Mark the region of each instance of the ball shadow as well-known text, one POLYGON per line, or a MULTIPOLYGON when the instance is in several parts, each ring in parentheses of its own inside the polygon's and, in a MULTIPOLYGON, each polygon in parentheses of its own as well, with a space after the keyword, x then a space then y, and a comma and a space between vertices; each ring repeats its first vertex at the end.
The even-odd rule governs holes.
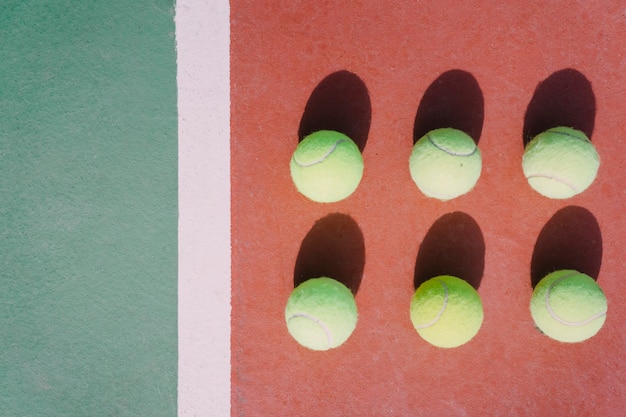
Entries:
POLYGON ((597 221, 591 212, 581 207, 575 206, 568 206, 558 211, 544 226, 538 236, 533 253, 531 263, 531 284, 533 288, 547 274, 560 269, 573 269, 586 274, 596 279, 600 270, 603 249, 601 232, 597 221))
POLYGON ((480 228, 472 217, 462 212, 453 212, 440 217, 431 227, 425 236, 420 246, 415 264, 414 279, 414 285, 417 289, 424 281, 439 275, 451 275, 465 280, 477 290, 480 285, 484 270, 485 242, 480 228))
POLYGON ((567 68, 555 72, 537 86, 525 114, 523 129, 523 141, 524 147, 536 135, 548 129, 559 126, 570 127, 582 131, 591 139, 595 123, 596 103, 595 98, 590 81, 581 73, 575 69, 567 68))
POLYGON ((316 131, 323 130, 334 130, 343 133, 352 139, 363 153, 368 137, 371 120, 371 105, 369 93, 363 81, 356 74, 343 70, 329 75, 320 82, 311 94, 305 107, 300 123, 298 132, 299 140, 316 131))
POLYGON ((477 81, 471 73, 456 69, 445 72, 432 82, 425 92, 418 107, 414 123, 413 140, 414 144, 429 131, 439 128, 455 128, 468 134, 478 144, 482 131, 484 116, 484 100, 482 92, 477 81))
POLYGON ((363 273, 365 258, 365 249, 363 235, 357 223, 348 215, 337 213, 333 213, 318 220, 307 234, 303 240, 295 263, 294 274, 294 287, 309 279, 325 276, 338 280, 348 287, 356 295, 359 289, 363 273))

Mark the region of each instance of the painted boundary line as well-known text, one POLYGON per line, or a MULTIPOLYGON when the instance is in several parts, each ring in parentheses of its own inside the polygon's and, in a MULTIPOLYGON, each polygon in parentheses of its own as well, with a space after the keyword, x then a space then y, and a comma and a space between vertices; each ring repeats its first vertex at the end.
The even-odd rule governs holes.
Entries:
POLYGON ((179 186, 178 273, 178 416, 230 416, 230 140, 229 30, 230 20, 229 2, 225 0, 178 0, 176 6, 176 33, 177 45, 179 186))

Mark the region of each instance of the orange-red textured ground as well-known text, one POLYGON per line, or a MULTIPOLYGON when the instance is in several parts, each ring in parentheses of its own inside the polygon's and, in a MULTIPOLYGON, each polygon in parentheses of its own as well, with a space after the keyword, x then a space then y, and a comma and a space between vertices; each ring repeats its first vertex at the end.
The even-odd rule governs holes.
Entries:
POLYGON ((624 245, 626 233, 626 132, 624 91, 626 87, 626 7, 617 2, 529 2, 505 1, 479 7, 468 1, 333 2, 329 1, 231 1, 232 315, 232 414, 236 416, 335 416, 620 415, 626 407, 626 293, 624 245), (282 314, 297 271, 315 272, 313 257, 333 253, 348 263, 319 262, 351 277, 360 316, 356 330, 345 345, 329 352, 312 352, 300 346, 288 335, 282 314), (610 304, 604 328, 593 338, 581 344, 560 344, 541 335, 534 327, 528 308, 533 278, 554 267, 576 267, 596 277, 610 304), (524 138, 546 127, 565 123, 588 132, 603 161, 596 181, 587 192, 568 200, 548 200, 529 188, 521 169, 524 138), (479 289, 486 317, 478 335, 469 344, 448 351, 430 346, 417 335, 409 319, 408 306, 418 278, 448 269, 466 273, 479 289), (349 199, 334 204, 315 204, 296 192, 289 175, 289 159, 304 129, 335 128, 350 131, 363 149, 365 172, 360 186, 349 199), (446 203, 424 197, 411 180, 407 164, 415 134, 442 125, 463 128, 477 140, 483 156, 483 172, 474 191, 446 203))

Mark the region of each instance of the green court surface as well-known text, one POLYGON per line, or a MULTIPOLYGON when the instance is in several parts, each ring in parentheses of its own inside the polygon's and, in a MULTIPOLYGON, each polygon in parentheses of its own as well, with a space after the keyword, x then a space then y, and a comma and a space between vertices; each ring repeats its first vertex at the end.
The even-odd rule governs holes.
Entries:
POLYGON ((176 416, 177 346, 177 132, 174 1, 109 2, 89 1, 4 1, 0 6, 0 393, 0 416, 176 416))

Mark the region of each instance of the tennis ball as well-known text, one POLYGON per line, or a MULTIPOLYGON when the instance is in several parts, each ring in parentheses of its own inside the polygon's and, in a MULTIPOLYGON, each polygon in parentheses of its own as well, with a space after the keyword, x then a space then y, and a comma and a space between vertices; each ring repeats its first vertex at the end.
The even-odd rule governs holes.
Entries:
POLYGON ((607 310, 607 301, 601 289, 593 278, 585 274, 572 270, 559 270, 546 275, 537 285, 534 289, 530 305, 531 314, 537 326, 541 332, 553 339, 564 342, 580 342, 592 337, 598 332, 605 322, 607 310))
POLYGON ((353 294, 345 285, 333 279, 326 277, 320 277, 307 280, 298 286, 294 290, 288 300, 285 311, 285 317, 288 330, 294 339, 302 345, 313 350, 326 350, 340 346, 349 338, 356 326, 358 316, 356 304, 353 294))
POLYGON ((526 146, 522 161, 523 171, 531 187, 544 196, 554 199, 562 199, 569 198, 582 192, 590 186, 596 177, 600 162, 599 156, 594 146, 583 132, 567 127, 555 127, 537 135, 526 146))
POLYGON ((482 167, 481 153, 473 139, 465 133, 459 130, 451 128, 440 128, 429 132, 415 143, 409 161, 411 177, 421 191, 427 196, 444 201, 452 199, 469 192, 475 185, 481 173, 482 167))
POLYGON ((349 137, 339 132, 327 130, 321 130, 306 136, 298 145, 292 157, 290 164, 291 175, 297 190, 313 201, 327 203, 339 201, 346 198, 354 192, 359 184, 363 174, 363 159, 358 147, 349 137))
POLYGON ((460 346, 468 342, 476 335, 480 328, 483 320, 483 307, 479 294, 470 284, 459 278, 448 275, 442 275, 427 280, 418 287, 411 301, 410 312, 411 321, 420 336, 432 345, 444 348, 451 348, 460 346))

